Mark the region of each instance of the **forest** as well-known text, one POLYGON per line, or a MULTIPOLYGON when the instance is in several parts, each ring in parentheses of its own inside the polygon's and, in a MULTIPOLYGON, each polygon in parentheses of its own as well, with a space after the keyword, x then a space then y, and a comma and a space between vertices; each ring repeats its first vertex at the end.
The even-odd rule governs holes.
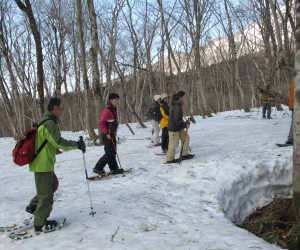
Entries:
POLYGON ((145 127, 146 115, 155 94, 166 93, 170 96, 178 90, 184 90, 187 95, 186 115, 197 115, 206 116, 210 114, 228 110, 242 109, 246 112, 260 105, 257 88, 267 86, 284 95, 288 95, 288 84, 294 73, 296 25, 295 1, 291 0, 175 0, 168 1, 158 0, 100 0, 1 0, 0 5, 0 112, 2 119, 0 127, 0 137, 7 136, 19 137, 45 110, 48 99, 52 96, 60 96, 64 100, 65 112, 61 122, 61 129, 71 131, 86 130, 92 140, 97 140, 97 120, 101 110, 106 105, 108 93, 115 92, 121 96, 119 119, 121 123, 138 122, 141 127, 145 127))

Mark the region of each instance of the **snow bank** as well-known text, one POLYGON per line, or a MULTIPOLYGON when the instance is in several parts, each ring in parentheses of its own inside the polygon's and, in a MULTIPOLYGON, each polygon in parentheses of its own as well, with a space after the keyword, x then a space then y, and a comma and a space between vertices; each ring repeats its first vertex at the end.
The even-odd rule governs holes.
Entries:
POLYGON ((272 161, 270 162, 263 162, 256 165, 251 172, 241 171, 233 182, 229 188, 223 189, 220 192, 218 198, 221 207, 228 218, 235 223, 241 223, 252 211, 269 203, 277 196, 290 197, 292 190, 292 158, 290 157, 289 159, 272 161))

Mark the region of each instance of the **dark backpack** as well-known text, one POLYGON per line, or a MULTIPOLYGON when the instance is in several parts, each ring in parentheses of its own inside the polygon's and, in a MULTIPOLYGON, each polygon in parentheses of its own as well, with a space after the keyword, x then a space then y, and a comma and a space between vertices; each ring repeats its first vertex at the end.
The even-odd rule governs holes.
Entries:
POLYGON ((19 139, 12 153, 14 163, 20 166, 26 165, 27 164, 32 163, 37 156, 44 147, 48 141, 46 140, 45 140, 36 152, 35 147, 35 140, 37 132, 39 126, 50 119, 47 119, 43 121, 38 125, 33 127, 25 131, 24 134, 23 138, 19 139))
POLYGON ((153 104, 150 108, 148 112, 147 117, 149 117, 149 118, 159 122, 162 118, 162 116, 160 112, 160 105, 155 103, 156 104, 153 104))

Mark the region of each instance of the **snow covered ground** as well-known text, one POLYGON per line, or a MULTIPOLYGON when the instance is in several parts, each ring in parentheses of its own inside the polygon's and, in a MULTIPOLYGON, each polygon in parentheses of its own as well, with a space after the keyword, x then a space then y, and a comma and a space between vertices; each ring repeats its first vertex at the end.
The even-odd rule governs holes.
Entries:
MULTIPOLYGON (((191 125, 189 132, 191 138, 190 147, 196 157, 179 165, 164 165, 165 157, 155 155, 161 148, 145 148, 150 143, 151 127, 147 122, 148 129, 142 129, 136 124, 131 124, 136 135, 131 135, 126 126, 120 125, 119 134, 121 142, 118 146, 118 155, 124 169, 133 168, 132 172, 124 177, 120 175, 89 183, 95 216, 88 215, 91 211, 81 151, 77 150, 66 152, 57 156, 56 173, 61 184, 55 195, 55 202, 51 218, 67 217, 67 222, 64 228, 59 231, 19 241, 9 239, 6 233, 0 233, 0 249, 156 249, 239 250, 252 249, 280 249, 274 245, 271 245, 233 224, 242 220, 257 207, 265 204, 273 199, 274 195, 287 195, 291 192, 292 172, 292 147, 278 148, 274 144, 285 142, 291 121, 290 111, 286 110, 279 112, 273 109, 272 120, 261 120, 261 110, 254 110, 249 113, 238 111, 223 112, 205 120, 198 116, 196 125, 191 125)), ((35 193, 34 179, 27 166, 18 168, 12 161, 11 152, 15 144, 12 138, 0 138, 1 163, 1 186, 0 221, 1 226, 21 221, 30 216, 24 210, 29 201, 35 193)), ((103 147, 89 146, 85 156, 89 175, 92 175, 92 169, 103 152, 103 147)), ((76 139, 81 135, 88 137, 85 133, 62 132, 65 138, 76 139)))

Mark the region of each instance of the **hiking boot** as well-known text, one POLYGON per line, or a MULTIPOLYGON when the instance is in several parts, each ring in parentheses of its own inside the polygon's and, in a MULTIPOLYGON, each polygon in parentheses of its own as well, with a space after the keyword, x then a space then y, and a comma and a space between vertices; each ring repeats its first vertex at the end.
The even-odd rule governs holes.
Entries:
POLYGON ((55 220, 47 220, 45 225, 44 226, 40 226, 34 225, 34 229, 36 233, 39 233, 43 231, 43 227, 45 231, 54 229, 57 224, 57 221, 55 220))
POLYGON ((166 163, 178 163, 178 164, 182 161, 179 159, 172 159, 174 160, 166 161, 166 163))
POLYGON ((193 154, 187 154, 189 155, 181 156, 181 158, 182 160, 186 160, 191 159, 196 155, 193 154))
POLYGON ((112 170, 111 173, 112 175, 119 174, 123 174, 124 170, 121 168, 117 168, 119 169, 112 170))
POLYGON ((25 211, 31 214, 35 214, 34 213, 36 209, 37 205, 34 205, 30 203, 25 209, 25 211))
POLYGON ((262 118, 266 118, 266 115, 263 115, 262 118))
POLYGON ((286 143, 284 144, 289 145, 293 145, 293 141, 286 141, 286 143))
POLYGON ((105 170, 100 170, 96 168, 93 168, 93 172, 99 175, 100 176, 102 176, 106 174, 105 170))
POLYGON ((36 233, 38 233, 42 232, 42 230, 43 226, 38 226, 34 225, 34 229, 36 233))
POLYGON ((167 149, 163 149, 162 152, 163 154, 167 154, 168 149, 167 151, 167 149))
POLYGON ((272 119, 269 115, 267 118, 268 119, 272 119))
POLYGON ((57 224, 57 221, 55 220, 47 220, 46 223, 45 228, 46 230, 50 230, 54 228, 57 224))

